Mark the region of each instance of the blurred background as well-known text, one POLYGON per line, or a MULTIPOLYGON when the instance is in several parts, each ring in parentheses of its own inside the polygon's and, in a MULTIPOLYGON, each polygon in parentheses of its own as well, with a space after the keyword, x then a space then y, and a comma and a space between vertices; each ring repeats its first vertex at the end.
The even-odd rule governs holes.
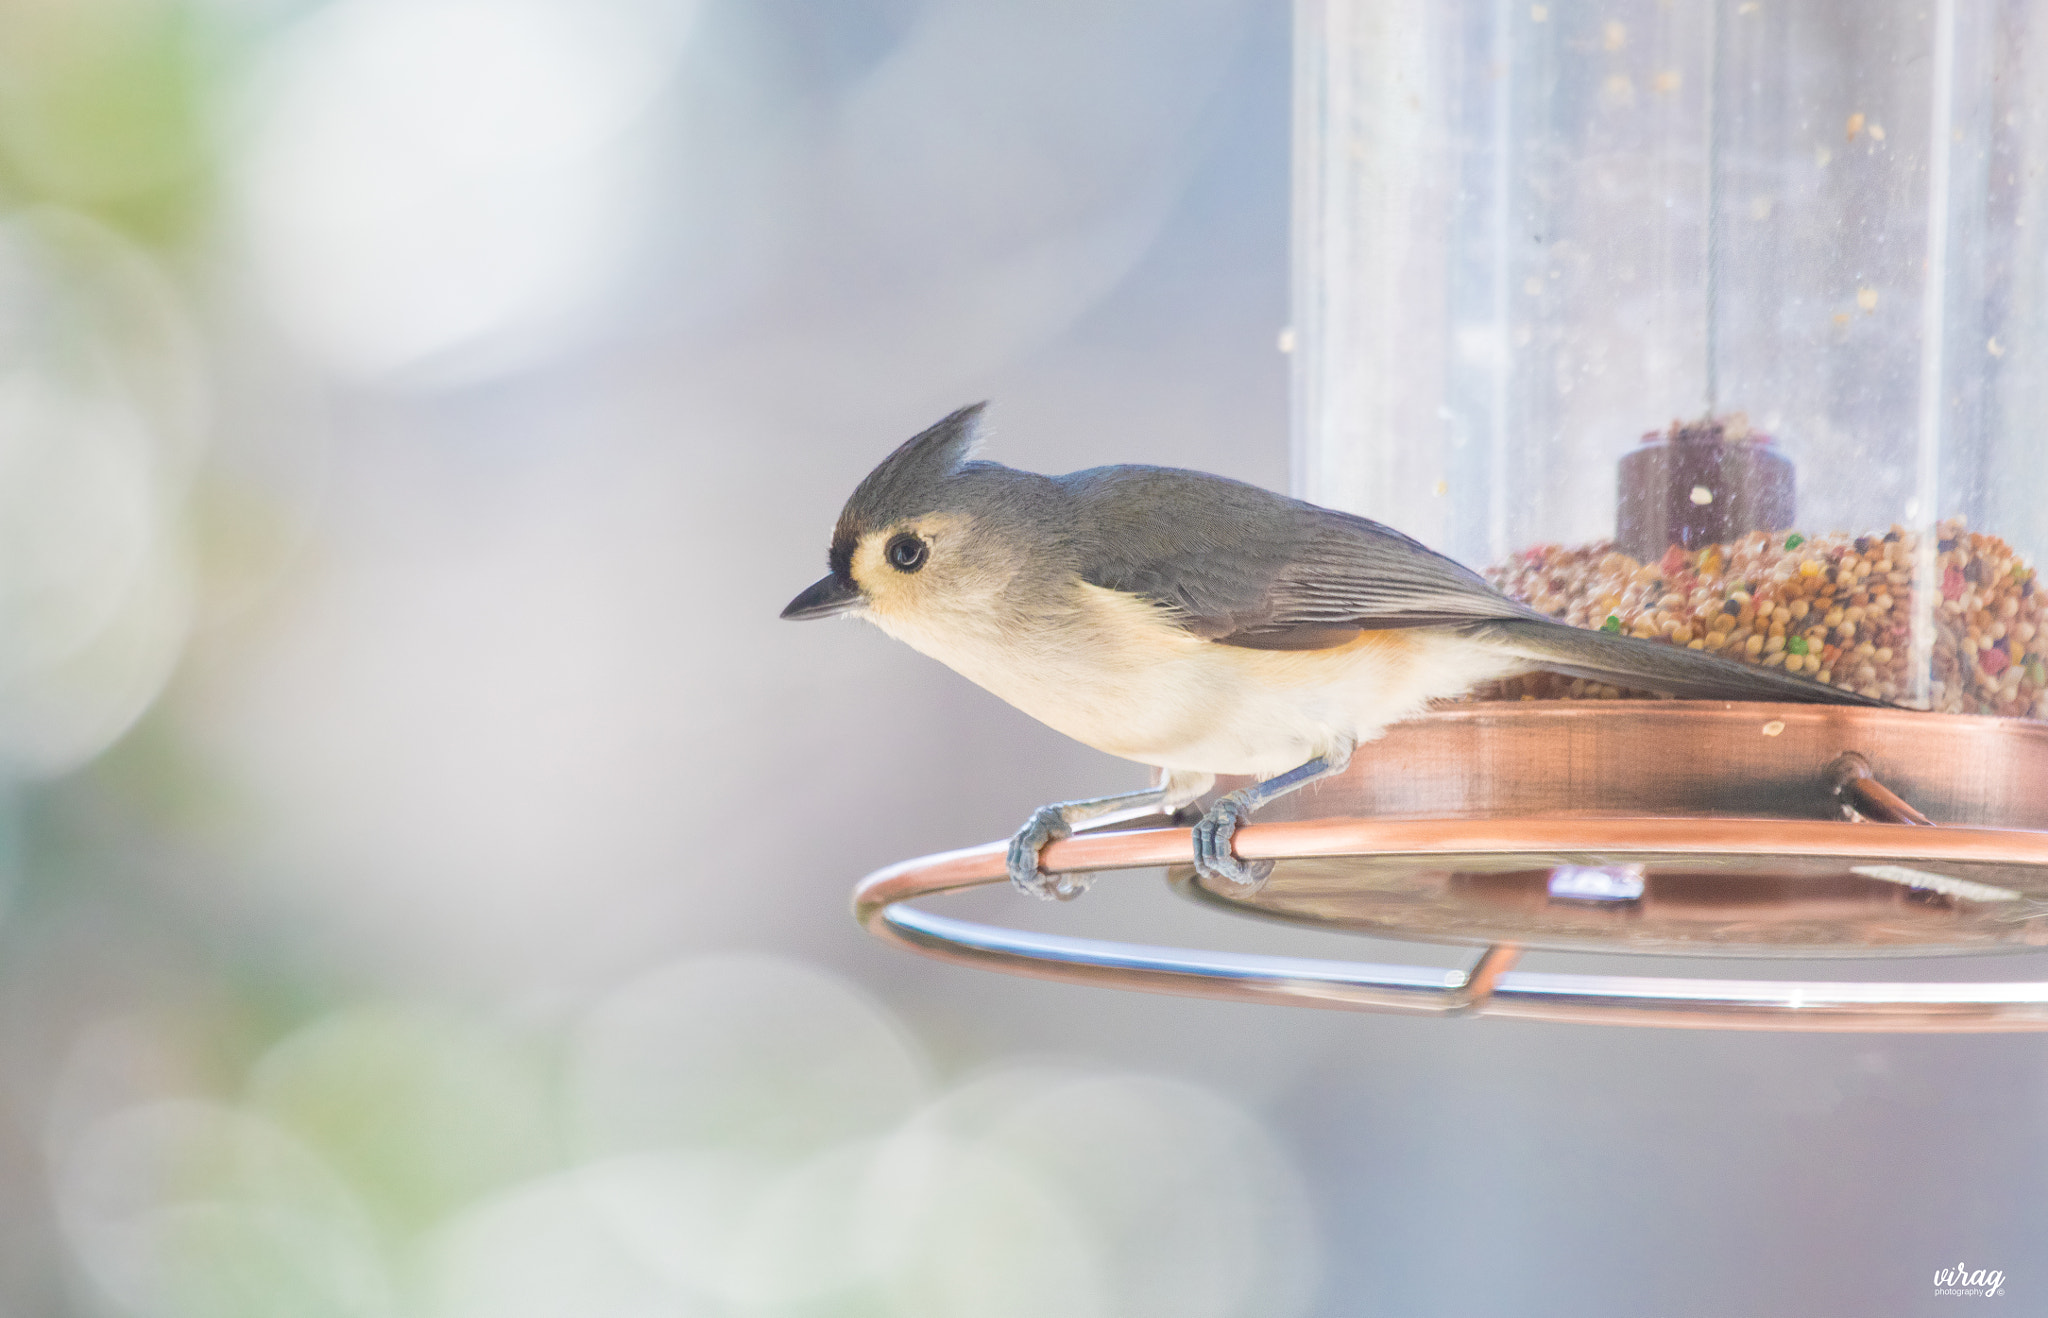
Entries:
MULTIPOLYGON (((1137 786, 1143 772, 1071 744, 870 628, 779 623, 780 605, 818 575, 840 500, 890 447, 962 402, 993 398, 991 457, 1038 470, 1149 460, 1286 485, 1289 12, 1269 0, 0 0, 0 1315, 628 1316, 1701 1314, 1934 1311, 1937 1268, 2002 1268, 2012 1303, 2048 1288, 2042 1046, 2033 1038, 1768 1037, 1376 1018, 1153 998, 983 975, 886 951, 848 919, 850 884, 885 862, 1007 835, 1037 803, 1137 786)), ((1127 874, 1057 911, 992 891, 962 905, 990 918, 1148 941, 1414 959, 1368 941, 1245 927, 1127 874)))

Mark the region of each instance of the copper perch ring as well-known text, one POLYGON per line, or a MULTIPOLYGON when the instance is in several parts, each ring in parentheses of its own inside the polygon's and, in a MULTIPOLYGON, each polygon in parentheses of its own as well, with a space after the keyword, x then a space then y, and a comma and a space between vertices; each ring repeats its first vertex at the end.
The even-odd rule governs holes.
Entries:
MULTIPOLYGON (((1526 973, 1510 969, 1516 948, 1503 942, 1487 949, 1469 971, 1183 950, 1018 931, 938 916, 909 904, 912 900, 1005 881, 1003 843, 902 862, 867 877, 855 893, 855 915, 872 934, 912 950, 953 962, 1029 976, 1143 991, 1338 1009, 1702 1028, 1890 1032, 2026 1031, 2048 1029, 2048 983, 1916 982, 1804 982, 1526 973)), ((1237 834, 1240 855, 1278 860, 1350 854, 1577 855, 1754 856, 1763 845, 1776 855, 1889 862, 1905 854, 1923 863, 1954 861, 2048 868, 2048 836, 2016 831, 1817 821, 1622 819, 1391 820, 1345 819, 1249 825, 1237 834)), ((1047 848, 1047 869, 1096 873, 1187 864, 1192 854, 1187 830, 1161 829, 1076 836, 1047 848)))
POLYGON ((1237 913, 1309 927, 1482 949, 1469 971, 1246 955, 1037 934, 947 918, 912 902, 1006 879, 1002 843, 908 861, 870 875, 855 892, 856 917, 875 936, 937 958, 1011 973, 1145 991, 1344 1009, 1708 1028, 1938 1032, 2048 1030, 2048 983, 1786 981, 1529 973, 1514 968, 1520 950, 1788 959, 1902 957, 2048 951, 2048 757, 2048 726, 2038 722, 1831 706, 1660 701, 1525 701, 1458 704, 1393 727, 1338 775, 1270 805, 1234 838, 1240 856, 1277 862, 1265 886, 1249 895, 1203 885, 1192 872, 1190 834, 1182 829, 1082 833, 1045 849, 1047 870, 1097 875, 1164 867, 1182 895, 1237 913))

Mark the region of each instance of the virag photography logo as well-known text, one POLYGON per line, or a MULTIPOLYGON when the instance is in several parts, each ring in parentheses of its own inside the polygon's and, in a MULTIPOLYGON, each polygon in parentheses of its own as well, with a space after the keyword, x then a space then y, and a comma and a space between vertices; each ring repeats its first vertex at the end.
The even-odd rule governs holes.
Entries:
POLYGON ((1970 1270, 1963 1262, 1954 1266, 1941 1269, 1934 1274, 1935 1294, 1942 1296, 1973 1297, 1991 1298, 2003 1294, 2004 1275, 2002 1271, 1985 1269, 1970 1270))

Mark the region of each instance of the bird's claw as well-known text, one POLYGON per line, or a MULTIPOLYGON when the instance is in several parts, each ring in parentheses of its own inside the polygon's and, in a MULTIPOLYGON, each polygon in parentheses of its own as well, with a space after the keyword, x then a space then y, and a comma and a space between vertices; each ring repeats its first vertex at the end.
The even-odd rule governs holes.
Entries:
POLYGON ((1071 837, 1072 827, 1059 805, 1049 805, 1037 809, 1010 840, 1006 863, 1007 871, 1013 885, 1022 892, 1045 901, 1075 899, 1088 889, 1089 878, 1080 874, 1049 874, 1040 867, 1039 854, 1050 842, 1071 837))
POLYGON ((1199 876, 1229 895, 1247 896, 1261 888, 1274 868, 1272 860, 1243 861, 1234 854, 1231 844, 1235 831, 1251 814, 1251 805, 1236 792, 1221 797, 1193 827, 1194 865, 1199 876))

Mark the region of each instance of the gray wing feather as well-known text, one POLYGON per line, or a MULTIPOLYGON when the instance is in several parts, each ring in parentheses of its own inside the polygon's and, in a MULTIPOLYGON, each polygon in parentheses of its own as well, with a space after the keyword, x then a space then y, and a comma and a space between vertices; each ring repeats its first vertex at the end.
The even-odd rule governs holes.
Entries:
POLYGON ((1462 565, 1379 523, 1329 510, 1315 509, 1317 527, 1297 558, 1274 578, 1269 597, 1273 617, 1253 631, 1342 623, 1375 627, 1438 625, 1480 618, 1528 616, 1531 611, 1507 598, 1462 565))
POLYGON ((1886 702, 1694 650, 1569 626, 1506 598, 1469 569, 1385 525, 1207 474, 1148 467, 1111 467, 1056 478, 1073 495, 1081 573, 1090 583, 1153 600, 1194 634, 1226 644, 1269 649, 1315 649, 1343 644, 1361 630, 1445 626, 1550 670, 1683 698, 1878 705, 1886 702))
POLYGON ((1621 686, 1654 691, 1682 699, 1789 702, 1886 706, 1888 702, 1768 669, 1669 644, 1571 626, 1540 618, 1482 622, 1463 629, 1465 634, 1549 670, 1621 686))
POLYGON ((1466 568, 1385 525, 1202 473, 1134 466, 1096 469, 1059 478, 1078 498, 1083 579, 1158 602, 1193 633, 1228 644, 1277 649, 1314 648, 1341 643, 1360 629, 1450 625, 1482 619, 1534 616, 1466 568))

